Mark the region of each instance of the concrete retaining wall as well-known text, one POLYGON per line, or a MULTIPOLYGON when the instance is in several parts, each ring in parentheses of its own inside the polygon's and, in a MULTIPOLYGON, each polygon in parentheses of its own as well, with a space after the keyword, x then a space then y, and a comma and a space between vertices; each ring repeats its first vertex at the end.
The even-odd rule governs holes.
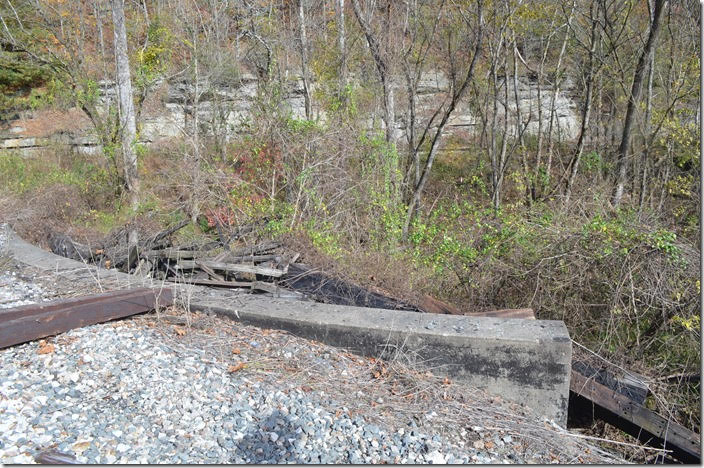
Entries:
POLYGON ((552 321, 456 316, 289 301, 253 297, 229 305, 206 300, 197 300, 191 303, 191 308, 218 313, 246 323, 262 327, 286 330, 297 335, 347 349, 359 354, 387 358, 409 358, 432 368, 433 372, 459 380, 511 401, 519 402, 532 409, 536 414, 553 420, 564 427, 566 424, 572 349, 567 329, 562 321, 552 321))
MULTIPOLYGON (((435 372, 485 390, 505 399, 521 403, 532 409, 537 416, 551 419, 562 426, 566 426, 572 350, 570 336, 562 321, 527 320, 443 315, 323 304, 292 300, 268 298, 236 291, 219 290, 167 283, 176 289, 175 297, 187 297, 191 309, 216 313, 256 326, 286 330, 297 335, 347 349, 362 355, 409 359, 430 367, 435 372)), ((5 227, 7 239, 0 252, 13 257, 20 262, 87 282, 102 280, 107 286, 132 287, 151 284, 151 280, 113 271, 104 270, 55 255, 28 244, 5 227)))

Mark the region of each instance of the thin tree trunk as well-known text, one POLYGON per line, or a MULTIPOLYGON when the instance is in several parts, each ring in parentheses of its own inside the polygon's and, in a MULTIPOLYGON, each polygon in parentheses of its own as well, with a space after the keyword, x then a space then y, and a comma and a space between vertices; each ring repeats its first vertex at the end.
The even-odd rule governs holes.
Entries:
MULTIPOLYGON (((113 22, 117 83, 119 103, 121 136, 125 181, 130 200, 130 206, 134 211, 139 207, 139 191, 140 187, 138 175, 136 144, 136 123, 129 60, 127 50, 127 38, 124 11, 124 0, 111 0, 113 22)), ((130 247, 138 245, 137 231, 133 228, 128 235, 128 243, 130 247)))
MULTIPOLYGON (((645 122, 644 141, 644 150, 642 154, 639 194, 638 216, 641 216, 645 200, 645 196, 647 191, 647 171, 649 162, 650 150, 651 146, 650 142, 652 106, 654 67, 656 49, 653 52, 650 56, 648 74, 648 85, 646 97, 645 122)), ((649 7, 651 15, 651 23, 653 20, 654 11, 649 7)))
POLYGON ((623 195, 626 178, 627 164, 627 158, 630 145, 631 133, 635 115, 642 88, 644 73, 655 43, 660 27, 660 20, 668 0, 655 0, 655 5, 652 23, 649 32, 647 41, 637 64, 628 103, 621 140, 617 153, 618 157, 617 164, 617 180, 612 194, 611 203, 615 208, 620 205, 623 195))
POLYGON ((193 225, 197 223, 197 218, 200 213, 200 197, 201 183, 200 158, 200 149, 199 134, 200 130, 199 117, 200 86, 200 81, 198 37, 197 26, 193 23, 192 28, 193 58, 194 82, 194 90, 191 109, 193 126, 192 130, 193 152, 193 168, 193 185, 191 195, 191 216, 193 225))
MULTIPOLYGON (((427 158, 422 170, 421 175, 414 189, 406 214, 406 218, 402 232, 402 241, 407 241, 410 224, 420 203, 420 199, 431 172, 436 157, 439 144, 441 138, 445 127, 453 113, 458 103, 462 99, 474 77, 474 73, 477 60, 481 48, 483 36, 483 21, 482 17, 481 4, 479 4, 477 32, 476 42, 471 61, 462 82, 458 85, 452 81, 450 92, 452 93, 450 102, 440 121, 432 139, 427 158)), ((432 121, 432 118, 425 130, 427 131, 432 121)))
POLYGON ((103 79, 107 79, 108 75, 106 65, 107 61, 106 60, 105 47, 102 20, 102 16, 100 13, 100 9, 99 0, 93 0, 93 12, 95 19, 100 47, 101 59, 101 63, 103 71, 103 79))
MULTIPOLYGON (((513 87, 513 92, 516 109, 516 123, 515 127, 516 137, 520 142, 522 161, 523 168, 527 170, 527 164, 525 146, 522 127, 523 123, 522 113, 520 108, 518 70, 518 52, 515 31, 512 31, 513 47, 512 49, 513 53, 513 69, 512 77, 513 87)), ((539 136, 541 132, 540 119, 542 115, 540 103, 540 84, 538 90, 539 109, 538 110, 539 117, 538 130, 539 136)), ((530 120, 531 115, 531 111, 529 108, 528 120, 530 120)), ((526 122, 526 128, 529 123, 526 122)))
POLYGON ((592 105, 593 85, 593 79, 590 78, 587 83, 587 87, 584 107, 582 115, 582 123, 578 140, 573 157, 568 165, 569 171, 569 175, 566 184, 563 202, 563 208, 568 209, 570 199, 573 185, 575 180, 582 154, 588 129, 592 105))
POLYGON ((299 39, 300 45, 301 66, 303 87, 306 119, 308 120, 312 120, 312 105, 310 87, 308 68, 307 49, 308 45, 307 38, 305 20, 305 14, 303 4, 303 0, 298 0, 299 39))
MULTIPOLYGON (((538 112, 537 144, 536 155, 536 168, 531 178, 531 172, 528 165, 526 150, 521 152, 521 159, 524 176, 525 190, 525 202, 526 206, 530 206, 535 197, 535 184, 538 173, 537 168, 541 165, 543 138, 542 111, 542 86, 544 66, 547 51, 550 43, 549 37, 538 68, 537 79, 538 84, 537 88, 538 112)), ((517 72, 516 67, 516 62, 518 53, 517 46, 514 40, 514 93, 516 96, 516 104, 518 107, 518 99, 517 90, 515 89, 517 72)))
POLYGON ((345 15, 344 8, 345 4, 344 0, 338 0, 337 5, 338 40, 338 52, 340 57, 339 80, 339 87, 340 99, 345 99, 345 89, 347 84, 346 77, 346 61, 345 38, 345 15))
MULTIPOLYGON (((495 182, 493 187, 492 200, 494 209, 498 211, 501 203, 501 194, 505 170, 507 165, 507 146, 509 134, 508 129, 508 81, 507 58, 504 56, 504 103, 503 128, 503 132, 500 152, 495 164, 491 164, 495 167, 494 180, 495 182)), ((508 47, 506 47, 506 55, 508 52, 508 47)))
POLYGON ((569 174, 566 183, 563 201, 563 209, 568 209, 572 190, 583 151, 588 130, 591 113, 595 76, 601 66, 595 67, 595 55, 597 44, 601 39, 601 35, 597 33, 598 29, 598 21, 597 16, 593 9, 595 3, 592 3, 591 15, 592 19, 591 32, 590 39, 591 41, 588 60, 589 64, 586 79, 586 93, 582 115, 582 120, 580 132, 574 154, 568 166, 569 174))
POLYGON ((576 0, 574 0, 571 9, 567 22, 567 28, 562 43, 556 66, 556 74, 551 97, 550 106, 550 115, 548 129, 548 147, 547 151, 548 159, 546 166, 546 173, 547 179, 544 185, 546 189, 549 185, 549 178, 551 173, 551 169, 554 149, 554 141, 552 137, 553 127, 555 120, 555 104, 561 89, 562 80, 560 74, 562 64, 565 53, 572 21, 574 16, 574 12, 576 8, 576 0))
POLYGON ((132 208, 136 209, 139 202, 139 182, 137 170, 136 137, 136 123, 129 60, 127 50, 127 43, 123 0, 111 0, 114 28, 114 32, 117 84, 119 101, 121 136, 125 181, 129 195, 132 208))
POLYGON ((363 16, 362 11, 359 5, 359 0, 351 0, 355 16, 365 36, 377 69, 382 85, 384 101, 384 119, 386 127, 386 140, 389 145, 395 145, 396 141, 394 98, 391 73, 389 65, 382 54, 381 48, 379 43, 372 31, 368 21, 363 16))

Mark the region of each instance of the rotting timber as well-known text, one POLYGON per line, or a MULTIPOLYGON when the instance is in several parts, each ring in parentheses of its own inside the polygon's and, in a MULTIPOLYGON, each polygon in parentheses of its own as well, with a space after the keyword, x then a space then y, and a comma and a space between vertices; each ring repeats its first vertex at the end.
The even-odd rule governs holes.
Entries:
POLYGON ((608 423, 620 429, 648 445, 670 451, 671 455, 662 458, 671 462, 675 461, 688 464, 701 464, 701 439, 699 435, 678 424, 663 417, 652 411, 618 391, 600 383, 593 377, 587 377, 576 371, 573 366, 570 385, 570 411, 573 418, 585 413, 608 423))

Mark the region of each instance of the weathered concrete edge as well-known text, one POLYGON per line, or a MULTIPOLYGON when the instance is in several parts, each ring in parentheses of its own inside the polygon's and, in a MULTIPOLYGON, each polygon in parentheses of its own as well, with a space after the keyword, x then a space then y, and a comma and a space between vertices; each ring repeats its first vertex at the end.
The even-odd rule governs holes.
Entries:
POLYGON ((529 339, 523 336, 500 336, 508 329, 516 330, 527 324, 540 324, 541 321, 439 315, 380 309, 373 309, 289 301, 273 301, 244 300, 226 304, 209 301, 194 301, 190 308, 228 316, 240 322, 261 327, 281 329, 300 336, 347 349, 359 354, 390 359, 401 357, 427 365, 433 372, 451 377, 505 399, 520 403, 533 410, 536 416, 551 419, 562 426, 566 426, 572 347, 566 328, 562 322, 548 321, 550 331, 544 331, 542 336, 529 339), (430 331, 422 325, 431 322, 437 325, 430 331), (454 327, 463 327, 462 331, 447 331, 454 327))
MULTIPOLYGON (((511 401, 522 403, 537 415, 551 419, 562 426, 566 425, 572 350, 570 337, 562 321, 549 321, 456 316, 322 304, 246 296, 234 298, 209 298, 195 292, 189 302, 191 309, 213 312, 255 326, 285 330, 297 335, 347 349, 360 354, 388 358, 398 357, 397 349, 405 356, 412 355, 438 372, 452 377, 511 401)), ((49 271, 81 273, 86 281, 111 278, 126 288, 157 283, 137 276, 88 265, 47 252, 22 240, 8 226, 4 229, 9 235, 3 251, 12 255, 17 261, 49 271)), ((181 288, 177 283, 165 283, 170 287, 181 288)))

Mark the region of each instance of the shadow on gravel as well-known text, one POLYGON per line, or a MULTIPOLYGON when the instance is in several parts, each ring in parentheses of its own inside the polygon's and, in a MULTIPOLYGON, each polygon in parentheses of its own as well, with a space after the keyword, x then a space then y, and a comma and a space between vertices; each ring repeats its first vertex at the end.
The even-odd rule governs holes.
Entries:
POLYGON ((247 431, 242 439, 235 442, 235 448, 229 463, 239 464, 244 463, 250 464, 293 463, 298 464, 321 463, 317 456, 302 456, 306 442, 306 435, 300 421, 292 422, 288 415, 276 409, 268 416, 258 419, 255 415, 255 420, 247 424, 247 431))

